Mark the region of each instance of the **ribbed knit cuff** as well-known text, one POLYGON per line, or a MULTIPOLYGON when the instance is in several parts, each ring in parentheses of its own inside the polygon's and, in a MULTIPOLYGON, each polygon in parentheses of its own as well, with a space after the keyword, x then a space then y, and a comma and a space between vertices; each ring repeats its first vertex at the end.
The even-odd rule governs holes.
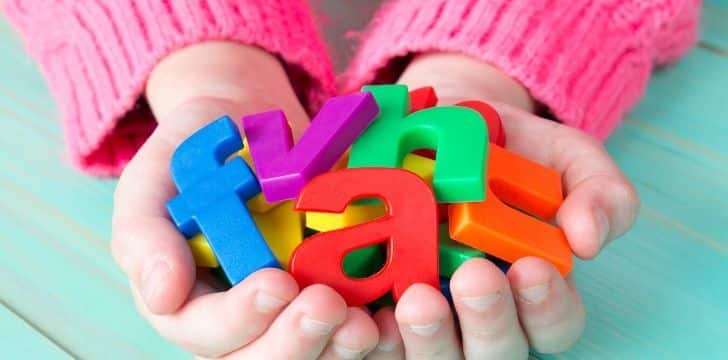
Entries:
POLYGON ((643 93, 653 65, 657 60, 674 58, 685 51, 695 40, 699 0, 652 1, 581 1, 561 0, 547 1, 513 0, 429 0, 416 1, 396 0, 378 13, 367 31, 365 39, 348 72, 347 91, 367 83, 393 80, 387 78, 395 64, 402 65, 400 60, 411 54, 429 52, 459 52, 493 64, 522 83, 536 100, 546 105, 560 121, 583 130, 600 139, 605 139, 615 127, 628 109, 632 107, 643 93), (664 34, 668 31, 679 30, 676 34, 664 34))
POLYGON ((112 1, 94 0, 6 0, 3 4, 4 11, 25 40, 26 48, 39 63, 60 108, 71 160, 81 168, 98 175, 117 175, 156 126, 150 114, 143 111, 144 106, 135 106, 142 95, 147 78, 154 66, 169 53, 187 45, 207 40, 229 40, 258 46, 279 56, 283 61, 290 76, 295 79, 294 88, 304 104, 314 109, 336 90, 331 64, 307 4, 299 0, 243 0, 237 1, 215 0, 116 0, 112 1))

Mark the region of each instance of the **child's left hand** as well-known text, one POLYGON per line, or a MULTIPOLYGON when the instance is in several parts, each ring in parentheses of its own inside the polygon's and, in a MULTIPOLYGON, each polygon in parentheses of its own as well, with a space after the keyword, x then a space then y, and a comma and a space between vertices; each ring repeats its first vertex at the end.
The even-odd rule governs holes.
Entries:
MULTIPOLYGON (((583 332, 585 312, 571 275, 564 279, 550 263, 534 257, 517 260, 505 276, 492 262, 481 259, 471 260, 460 267, 450 281, 461 334, 459 338, 454 317, 446 300, 437 289, 424 285, 416 285, 409 288, 398 302, 396 309, 386 308, 373 315, 380 329, 380 346, 367 358, 380 359, 410 358, 427 359, 452 359, 464 357, 482 359, 527 359, 529 346, 540 352, 553 353, 567 350, 583 332)), ((574 254, 583 259, 594 258, 606 243, 627 231, 635 220, 640 205, 636 191, 607 153, 601 143, 580 131, 531 114, 535 105, 524 87, 495 68, 462 55, 448 54, 435 54, 417 57, 399 79, 412 89, 424 86, 434 86, 441 103, 452 103, 463 100, 476 99, 486 100, 500 111, 507 137, 507 149, 561 172, 566 198, 556 217, 556 222, 564 231, 574 254)))

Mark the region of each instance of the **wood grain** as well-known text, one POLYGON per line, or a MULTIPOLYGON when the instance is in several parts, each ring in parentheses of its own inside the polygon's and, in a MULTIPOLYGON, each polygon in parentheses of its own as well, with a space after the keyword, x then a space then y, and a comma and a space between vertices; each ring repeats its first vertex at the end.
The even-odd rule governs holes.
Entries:
POLYGON ((5 354, 23 354, 24 358, 35 359, 72 359, 71 355, 64 351, 59 345, 54 343, 51 339, 45 337, 41 329, 35 328, 11 310, 0 303, 0 333, 3 335, 0 339, 0 346, 5 354))

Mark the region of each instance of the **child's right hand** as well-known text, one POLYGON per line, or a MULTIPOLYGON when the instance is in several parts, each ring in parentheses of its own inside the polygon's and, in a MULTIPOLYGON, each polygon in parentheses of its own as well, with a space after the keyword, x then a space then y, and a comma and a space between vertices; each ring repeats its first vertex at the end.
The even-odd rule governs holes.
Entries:
POLYGON ((185 240, 170 220, 164 204, 177 193, 169 172, 171 157, 176 147, 186 138, 206 123, 226 114, 237 120, 244 114, 281 108, 285 111, 296 135, 300 135, 308 123, 306 113, 296 97, 282 66, 275 57, 257 48, 227 42, 208 42, 179 50, 159 63, 153 71, 146 88, 147 99, 159 125, 127 167, 119 180, 115 195, 111 245, 114 258, 129 278, 133 295, 140 312, 165 337, 201 358, 228 355, 234 358, 266 359, 361 358, 378 343, 378 329, 372 318, 361 308, 349 308, 338 294, 327 286, 317 285, 300 290, 292 277, 284 271, 273 269, 259 271, 228 291, 219 292, 207 274, 196 274, 195 264, 185 240))

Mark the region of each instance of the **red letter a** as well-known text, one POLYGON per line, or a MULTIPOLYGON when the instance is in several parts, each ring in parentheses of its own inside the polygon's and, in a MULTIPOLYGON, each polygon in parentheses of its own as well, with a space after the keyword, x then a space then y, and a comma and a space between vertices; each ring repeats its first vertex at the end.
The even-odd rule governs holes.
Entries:
POLYGON ((297 201, 296 209, 303 211, 332 212, 341 213, 351 201, 364 198, 379 198, 387 207, 387 214, 383 217, 370 222, 334 231, 319 233, 304 241, 295 251, 290 263, 290 271, 302 287, 317 283, 329 285, 342 295, 350 306, 363 305, 378 299, 391 290, 393 297, 397 300, 411 284, 426 283, 438 288, 439 284, 438 261, 437 215, 435 198, 428 185, 416 175, 405 170, 390 168, 355 168, 326 173, 315 178, 304 187, 297 201), (366 278, 351 278, 344 274, 342 265, 345 255, 357 248, 387 242, 387 259, 383 268, 375 274, 366 278))

